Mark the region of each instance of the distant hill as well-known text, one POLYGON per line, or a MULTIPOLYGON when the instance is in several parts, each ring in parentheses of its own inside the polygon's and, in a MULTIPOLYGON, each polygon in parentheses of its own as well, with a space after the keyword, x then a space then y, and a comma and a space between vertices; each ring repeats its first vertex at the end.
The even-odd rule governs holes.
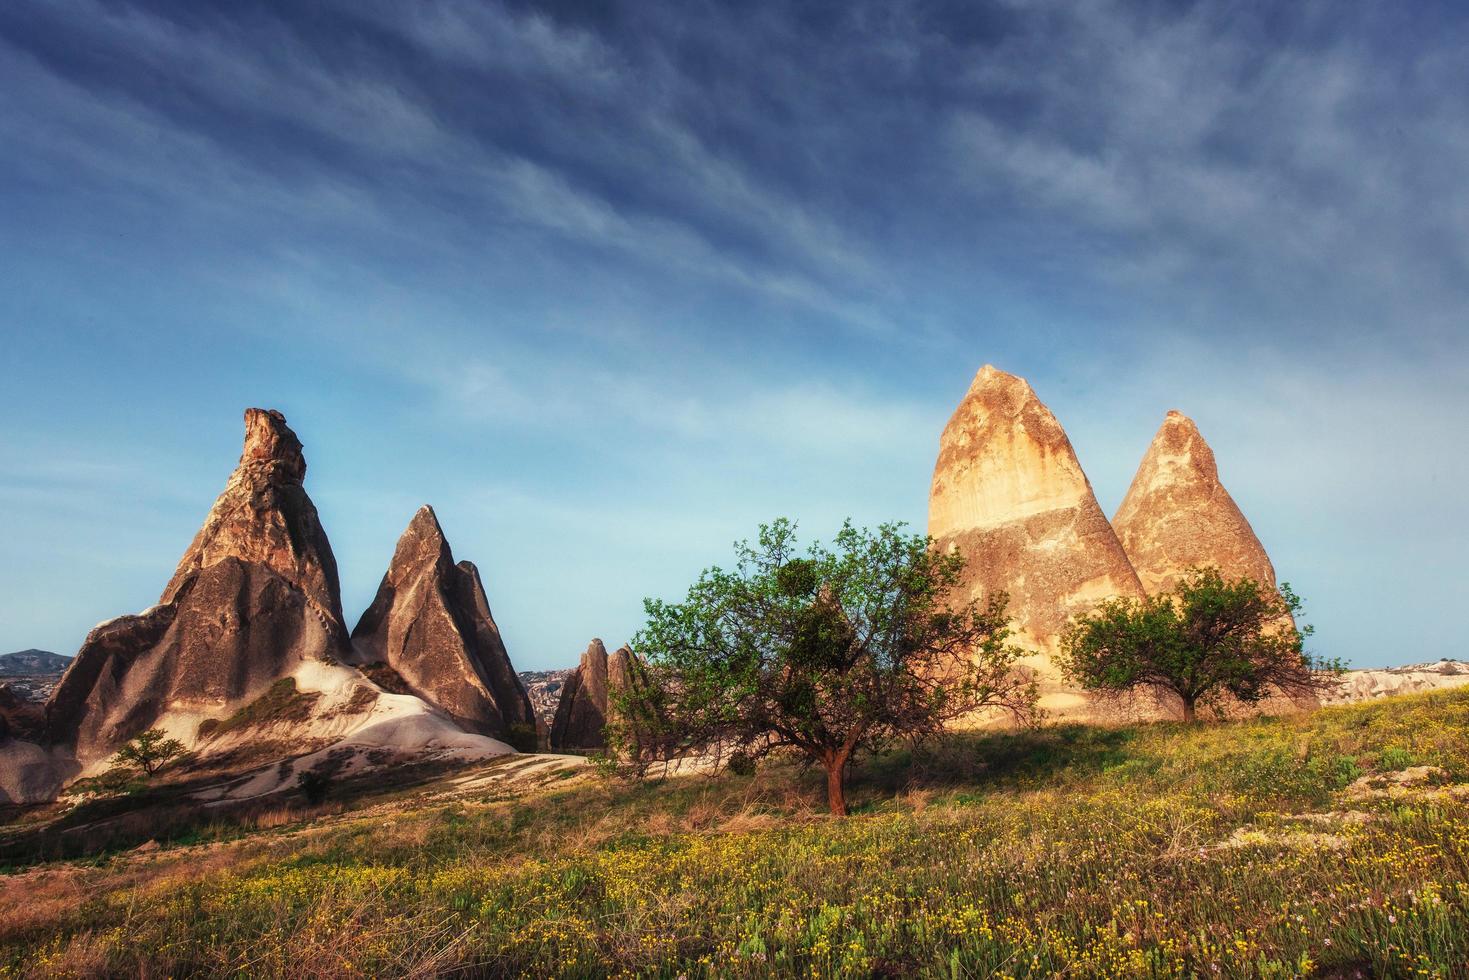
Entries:
POLYGON ((71 658, 48 651, 36 649, 29 649, 0 655, 0 676, 10 677, 32 675, 61 674, 71 662, 71 658))

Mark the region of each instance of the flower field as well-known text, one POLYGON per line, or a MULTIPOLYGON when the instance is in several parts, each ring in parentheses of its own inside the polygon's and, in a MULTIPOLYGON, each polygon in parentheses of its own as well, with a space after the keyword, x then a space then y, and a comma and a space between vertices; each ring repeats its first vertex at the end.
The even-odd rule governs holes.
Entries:
POLYGON ((1325 710, 1308 716, 1204 726, 1069 727, 1014 734, 956 733, 943 743, 878 759, 855 775, 852 818, 825 817, 815 775, 772 764, 753 776, 688 777, 627 785, 588 775, 509 798, 446 794, 438 785, 312 822, 298 821, 160 850, 16 867, 0 879, 0 975, 476 976, 851 977, 1469 977, 1469 693, 1448 692, 1325 710))

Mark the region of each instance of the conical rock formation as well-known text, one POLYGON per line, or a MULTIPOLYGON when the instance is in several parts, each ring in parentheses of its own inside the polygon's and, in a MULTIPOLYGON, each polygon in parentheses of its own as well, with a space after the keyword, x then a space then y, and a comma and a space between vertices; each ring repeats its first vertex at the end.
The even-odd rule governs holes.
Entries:
POLYGON ((606 724, 617 719, 616 697, 619 693, 647 682, 641 663, 626 644, 609 656, 601 639, 594 639, 584 653, 578 666, 566 680, 551 727, 550 744, 554 750, 584 750, 606 748, 606 724))
POLYGON ((1191 418, 1170 410, 1153 440, 1112 523, 1144 588, 1152 595, 1171 589, 1191 566, 1217 566, 1226 577, 1248 577, 1272 587, 1276 585, 1274 566, 1244 515, 1220 481, 1214 454, 1191 418))
POLYGON ((399 540, 390 565, 371 604, 351 634, 357 658, 364 664, 384 663, 393 668, 415 694, 444 710, 465 730, 500 737, 534 738, 535 720, 527 692, 513 668, 489 606, 477 568, 467 560, 456 563, 433 510, 426 505, 417 512, 399 540))
POLYGON ((1050 660, 1071 617, 1090 610, 1098 601, 1115 596, 1141 597, 1144 593, 1117 537, 1097 503, 1090 484, 1061 425, 1024 380, 987 365, 978 374, 942 434, 930 495, 929 531, 940 547, 957 549, 967 559, 961 598, 984 601, 994 592, 1007 591, 1015 643, 1039 653, 1026 662, 1038 672, 1043 707, 1065 710, 1084 700, 1062 684, 1050 660))
POLYGON ((242 458, 156 605, 140 615, 119 617, 92 630, 46 706, 46 736, 49 742, 69 746, 82 766, 105 756, 166 713, 211 712, 257 694, 307 661, 334 658, 348 651, 335 560, 303 482, 306 468, 300 442, 279 412, 252 408, 245 412, 245 440, 242 458))
MULTIPOLYGON (((1277 584, 1273 565, 1245 516, 1220 481, 1215 456, 1194 422, 1176 410, 1170 410, 1155 436, 1112 523, 1143 586, 1150 595, 1171 590, 1192 567, 1215 566, 1228 578, 1250 578, 1273 589, 1277 584)), ((1315 697, 1286 698, 1275 695, 1251 709, 1229 708, 1233 713, 1277 713, 1294 707, 1310 707, 1320 703, 1315 697)), ((1294 626, 1290 617, 1282 617, 1281 627, 1294 626)))
POLYGON ((550 742, 552 750, 583 749, 605 748, 605 729, 609 707, 609 656, 600 638, 592 640, 575 671, 566 679, 551 727, 550 742))

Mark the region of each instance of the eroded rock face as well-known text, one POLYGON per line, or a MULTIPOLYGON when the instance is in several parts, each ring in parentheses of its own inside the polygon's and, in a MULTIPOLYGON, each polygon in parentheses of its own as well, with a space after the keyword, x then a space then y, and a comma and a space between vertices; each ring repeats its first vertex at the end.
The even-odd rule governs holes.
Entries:
POLYGON ((82 766, 106 756, 168 711, 218 710, 221 705, 252 697, 305 660, 343 656, 348 648, 334 556, 302 482, 306 468, 300 442, 279 412, 251 408, 245 412, 246 437, 241 460, 164 591, 159 604, 141 614, 112 620, 93 629, 47 703, 45 737, 49 742, 70 747, 82 766))
POLYGON ((1214 455, 1193 421, 1177 411, 1169 411, 1142 461, 1132 483, 1112 522, 1124 549, 1144 588, 1151 594, 1170 590, 1192 566, 1217 566, 1226 577, 1247 577, 1275 588, 1276 578, 1272 563, 1246 518, 1220 481, 1214 455))
POLYGON ((301 592, 327 623, 340 629, 345 639, 336 562, 315 508, 304 488, 306 465, 300 441, 279 411, 252 408, 245 411, 245 442, 240 462, 181 561, 159 602, 169 602, 196 571, 227 558, 265 566, 301 592))
POLYGON ((440 707, 468 731, 505 738, 520 736, 522 741, 534 738, 535 718, 525 687, 515 672, 492 614, 476 567, 468 561, 456 563, 433 510, 426 505, 417 512, 398 542, 393 558, 374 600, 351 634, 357 658, 364 663, 387 663, 404 679, 415 694, 440 707))
POLYGON ((566 680, 551 728, 550 745, 553 750, 587 750, 605 748, 605 729, 609 706, 609 656, 601 639, 594 639, 581 657, 579 665, 566 680))
POLYGON ((985 601, 993 592, 1007 591, 1016 642, 1039 653, 1026 661, 1037 671, 1044 707, 1063 710, 1084 700, 1062 683, 1050 660, 1071 617, 1090 610, 1098 601, 1115 596, 1141 597, 1144 591, 1117 537, 1097 503, 1090 484, 1061 425, 1024 380, 987 365, 978 374, 942 434, 930 495, 929 531, 940 547, 957 549, 966 559, 962 596, 985 601))
POLYGON ((1349 703, 1469 685, 1469 663, 1447 659, 1434 662, 1387 668, 1349 670, 1343 675, 1335 688, 1322 695, 1321 702, 1328 704, 1349 703))

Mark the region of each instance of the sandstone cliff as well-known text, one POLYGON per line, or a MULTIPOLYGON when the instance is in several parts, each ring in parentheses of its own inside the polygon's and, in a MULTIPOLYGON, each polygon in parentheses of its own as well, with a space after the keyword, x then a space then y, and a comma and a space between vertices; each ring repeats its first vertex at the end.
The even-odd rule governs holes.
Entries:
POLYGON ((417 512, 401 537, 374 600, 351 633, 358 660, 365 664, 384 663, 391 667, 416 695, 443 709, 465 730, 532 742, 537 723, 525 688, 512 666, 490 608, 476 567, 466 560, 457 564, 432 508, 424 506, 417 512))
POLYGON ((1144 588, 1151 594, 1169 590, 1190 567, 1213 565, 1228 577, 1248 577, 1272 587, 1276 586, 1275 570, 1252 528, 1220 480, 1214 455, 1193 421, 1176 411, 1170 411, 1149 447, 1112 524, 1144 588))
POLYGON ((1109 596, 1142 597, 1143 589, 1097 500, 1061 425, 1024 380, 987 365, 978 374, 942 434, 930 495, 929 531, 940 547, 957 549, 967 558, 962 596, 982 600, 997 591, 1008 591, 1016 642, 1039 653, 1026 661, 1038 672, 1043 707, 1063 711, 1081 708, 1085 699, 1062 683, 1050 660, 1070 618, 1109 596))

